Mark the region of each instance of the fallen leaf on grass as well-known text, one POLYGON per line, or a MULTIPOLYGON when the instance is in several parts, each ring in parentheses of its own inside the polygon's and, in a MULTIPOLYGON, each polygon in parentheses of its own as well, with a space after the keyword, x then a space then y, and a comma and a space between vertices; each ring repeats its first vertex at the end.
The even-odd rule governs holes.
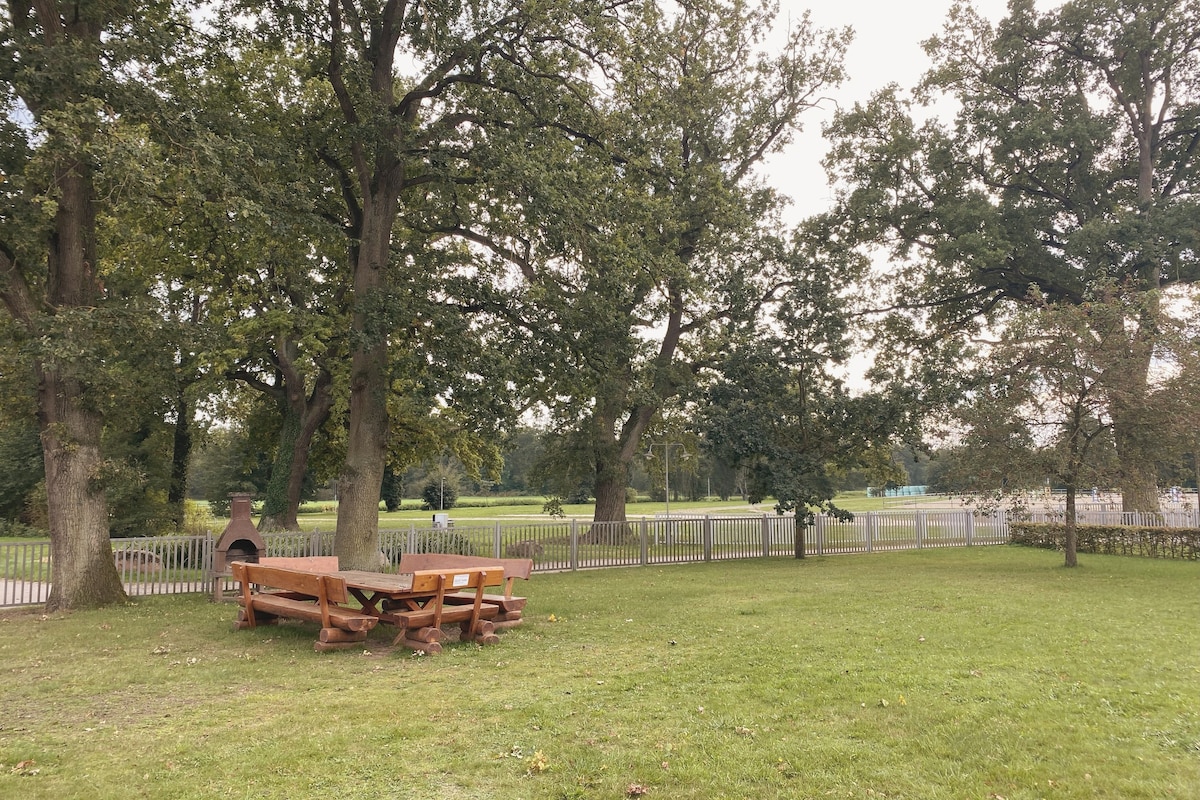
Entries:
POLYGON ((626 797, 640 797, 647 794, 650 790, 648 786, 636 783, 630 783, 626 789, 626 797))
POLYGON ((548 761, 545 755, 540 751, 536 751, 531 758, 526 771, 526 774, 531 776, 537 774, 547 771, 549 767, 548 761))

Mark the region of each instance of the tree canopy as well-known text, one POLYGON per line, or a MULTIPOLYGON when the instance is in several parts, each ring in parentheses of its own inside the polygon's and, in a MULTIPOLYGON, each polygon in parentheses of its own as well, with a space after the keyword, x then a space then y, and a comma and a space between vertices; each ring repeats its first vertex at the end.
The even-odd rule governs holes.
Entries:
POLYGON ((1200 157, 1200 9, 1186 1, 1077 0, 1040 13, 1027 0, 1013 0, 1007 17, 994 27, 966 4, 954 6, 942 33, 925 43, 934 65, 910 98, 893 86, 839 116, 829 131, 834 144, 828 163, 845 188, 840 201, 844 234, 872 247, 885 246, 891 267, 878 283, 894 312, 888 333, 911 343, 970 335, 1036 293, 1054 303, 1084 303, 1103 285, 1144 299, 1131 303, 1123 340, 1110 340, 1110 367, 1138 377, 1121 396, 1110 396, 1127 507, 1157 507, 1152 454, 1141 426, 1149 414, 1147 381, 1168 291, 1199 278, 1196 178, 1200 157), (944 98, 954 101, 959 108, 952 126, 925 116, 921 104, 944 98))

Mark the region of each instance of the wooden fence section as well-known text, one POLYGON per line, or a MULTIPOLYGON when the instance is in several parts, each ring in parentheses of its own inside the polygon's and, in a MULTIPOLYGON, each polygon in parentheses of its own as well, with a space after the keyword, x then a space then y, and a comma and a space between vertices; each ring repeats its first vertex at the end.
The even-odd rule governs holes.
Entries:
MULTIPOLYGON (((405 552, 445 552, 534 559, 535 571, 564 571, 610 567, 673 564, 794 555, 794 517, 766 514, 743 517, 716 515, 643 518, 621 523, 597 523, 581 520, 506 522, 483 526, 380 531, 384 557, 395 565, 405 552)), ((853 553, 1007 543, 1008 523, 1001 517, 977 517, 969 511, 910 511, 859 513, 851 523, 820 517, 806 531, 806 552, 810 555, 853 553)), ((114 559, 129 596, 211 592, 211 566, 216 538, 212 533, 204 536, 176 536, 112 540, 114 559)), ((50 542, 0 543, 0 607, 46 603, 50 586, 50 542)), ((316 556, 333 554, 333 531, 268 533, 263 536, 267 556, 316 556)))

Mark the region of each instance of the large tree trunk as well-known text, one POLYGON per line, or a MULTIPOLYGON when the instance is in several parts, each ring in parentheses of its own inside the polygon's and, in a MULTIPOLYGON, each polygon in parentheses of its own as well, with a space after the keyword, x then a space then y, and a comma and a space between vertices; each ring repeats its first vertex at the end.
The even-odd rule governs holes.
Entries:
POLYGON ((382 283, 382 274, 389 262, 391 230, 398 214, 395 195, 374 200, 365 210, 363 236, 358 252, 354 281, 353 347, 351 361, 349 420, 346 457, 339 483, 339 501, 334 550, 343 569, 378 570, 387 565, 380 544, 378 527, 379 505, 389 437, 388 392, 388 350, 386 336, 371 323, 369 310, 382 283))
POLYGON ((598 465, 594 491, 596 500, 593 520, 597 522, 623 523, 627 521, 626 500, 626 489, 628 485, 628 469, 619 464, 608 464, 603 466, 598 465))
POLYGON ((1160 510, 1155 460, 1153 456, 1145 452, 1136 440, 1136 434, 1132 434, 1125 426, 1113 424, 1119 458, 1119 478, 1122 495, 1122 510, 1126 512, 1156 512, 1160 510))
POLYGON ((1113 422, 1113 431, 1119 463, 1119 487, 1122 493, 1122 510, 1128 512, 1157 512, 1159 508, 1156 461, 1159 432, 1154 411, 1150 404, 1148 384, 1153 352, 1154 308, 1149 308, 1143 311, 1144 316, 1127 336, 1106 373, 1109 390, 1109 408, 1113 422))
POLYGON ((109 541, 107 504, 102 483, 95 478, 102 472, 103 458, 99 448, 102 425, 100 415, 87 410, 78 384, 48 371, 43 373, 39 388, 39 414, 45 467, 51 547, 51 590, 46 607, 47 612, 104 606, 126 600, 109 541))
MULTIPOLYGON (((39 78, 25 83, 24 105, 45 128, 40 131, 34 163, 51 168, 49 184, 41 187, 42 168, 26 173, 20 183, 31 193, 51 197, 54 216, 36 259, 44 264, 22 263, 9 241, 0 246, 0 298, 17 324, 35 343, 47 336, 46 326, 49 316, 85 315, 102 300, 97 276, 96 205, 92 163, 98 150, 91 146, 100 118, 91 118, 91 102, 100 96, 94 82, 109 68, 101 64, 100 47, 108 7, 101 4, 10 4, 10 40, 19 39, 9 53, 16 70, 39 78), (25 47, 35 39, 47 47, 25 47), (28 16, 31 9, 36 13, 36 23, 28 16)), ((109 542, 108 511, 103 485, 104 461, 100 448, 103 420, 84 378, 72 371, 79 365, 35 358, 39 428, 45 466, 48 520, 51 543, 51 591, 46 609, 52 611, 104 605, 125 600, 109 542)))
MULTIPOLYGON (((76 380, 63 377, 55 370, 43 367, 39 376, 38 409, 45 463, 52 562, 52 586, 47 611, 100 606, 126 600, 109 541, 108 509, 102 479, 104 461, 100 448, 103 419, 85 398, 85 388, 76 380)), ((60 195, 55 221, 55 234, 49 246, 47 295, 54 308, 75 309, 93 307, 99 294, 93 266, 96 262, 94 193, 91 172, 85 161, 67 163, 56 174, 60 195)))
POLYGON ((382 344, 368 350, 355 352, 353 359, 353 372, 350 401, 350 420, 345 464, 338 484, 339 500, 334 549, 342 569, 379 570, 387 563, 382 555, 378 528, 379 506, 383 474, 385 467, 389 423, 386 404, 386 385, 384 365, 387 350, 382 344))

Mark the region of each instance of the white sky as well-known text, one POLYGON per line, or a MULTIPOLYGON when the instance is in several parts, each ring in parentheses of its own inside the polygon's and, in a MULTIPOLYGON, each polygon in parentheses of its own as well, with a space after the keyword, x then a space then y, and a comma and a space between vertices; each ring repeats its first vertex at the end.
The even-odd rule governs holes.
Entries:
MULTIPOLYGON (((855 35, 846 58, 848 80, 840 89, 830 93, 841 107, 847 108, 857 101, 865 101, 876 90, 893 81, 908 90, 916 83, 930 64, 919 43, 940 31, 953 0, 912 0, 902 3, 895 0, 838 0, 831 2, 816 0, 780 0, 780 22, 785 24, 789 13, 798 19, 806 8, 810 10, 813 22, 820 28, 853 27, 855 35)), ((794 221, 826 209, 832 200, 821 161, 827 149, 821 134, 821 124, 832 110, 826 113, 806 112, 802 119, 804 128, 785 153, 771 159, 767 171, 774 185, 793 198, 794 204, 788 217, 794 221)), ((1004 16, 1007 6, 1006 0, 975 0, 973 4, 980 13, 994 23, 1004 16)))

